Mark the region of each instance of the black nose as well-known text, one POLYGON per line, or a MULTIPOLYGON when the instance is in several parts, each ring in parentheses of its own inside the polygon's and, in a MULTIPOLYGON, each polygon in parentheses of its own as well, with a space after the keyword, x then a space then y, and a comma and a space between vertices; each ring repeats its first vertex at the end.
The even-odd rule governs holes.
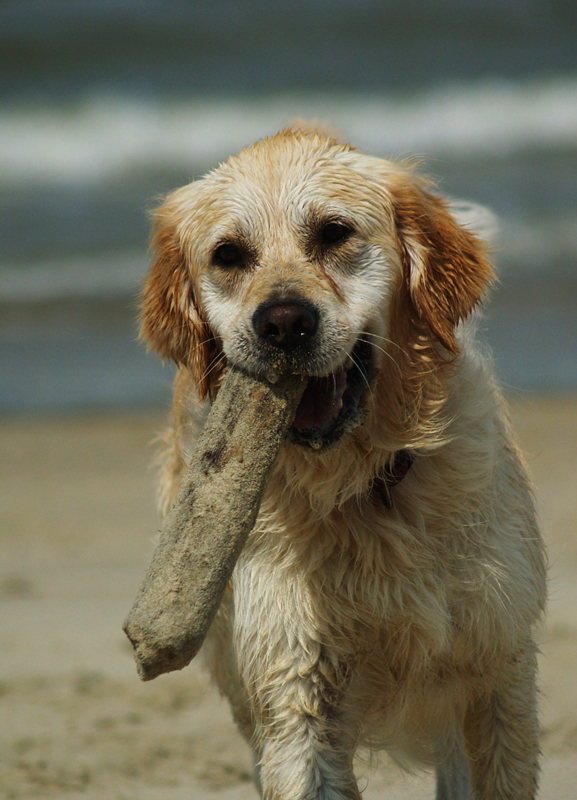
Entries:
POLYGON ((313 307, 299 302, 293 301, 278 303, 263 303, 254 313, 252 322, 257 335, 274 346, 286 350, 292 350, 312 337, 318 328, 319 314, 313 307))

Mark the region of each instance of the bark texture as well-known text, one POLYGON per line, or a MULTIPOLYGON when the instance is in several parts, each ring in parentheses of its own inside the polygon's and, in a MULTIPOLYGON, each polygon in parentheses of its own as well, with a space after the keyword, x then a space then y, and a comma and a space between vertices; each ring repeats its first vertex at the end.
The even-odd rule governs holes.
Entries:
POLYGON ((254 526, 268 477, 295 413, 306 384, 303 378, 292 375, 283 377, 274 383, 257 379, 230 367, 211 411, 195 454, 184 475, 178 496, 166 520, 153 559, 123 628, 134 648, 138 673, 143 680, 150 680, 165 672, 181 669, 189 664, 200 648, 217 611, 227 584, 250 531, 254 526))

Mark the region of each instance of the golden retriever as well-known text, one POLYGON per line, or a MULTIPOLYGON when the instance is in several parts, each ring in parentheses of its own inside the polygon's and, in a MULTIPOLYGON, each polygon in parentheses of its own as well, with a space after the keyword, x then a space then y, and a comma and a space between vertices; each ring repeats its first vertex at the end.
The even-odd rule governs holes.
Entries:
POLYGON ((285 130, 246 149, 202 178, 170 194, 155 214, 155 257, 142 294, 142 334, 154 349, 179 365, 161 489, 164 508, 169 507, 227 363, 273 378, 280 368, 307 375, 310 380, 274 469, 256 525, 235 569, 232 583, 203 649, 211 671, 254 753, 256 785, 266 800, 350 800, 360 797, 352 766, 356 747, 388 750, 399 762, 436 765, 438 800, 528 800, 536 795, 539 755, 533 629, 546 604, 544 555, 525 467, 512 438, 506 407, 468 318, 491 284, 492 270, 483 241, 453 216, 450 206, 411 165, 367 156, 322 134, 285 130))

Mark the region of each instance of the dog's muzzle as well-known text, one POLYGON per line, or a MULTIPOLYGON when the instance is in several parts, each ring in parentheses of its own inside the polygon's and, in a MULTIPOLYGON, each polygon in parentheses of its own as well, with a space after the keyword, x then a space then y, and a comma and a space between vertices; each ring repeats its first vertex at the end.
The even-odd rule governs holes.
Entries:
MULTIPOLYGON (((320 450, 338 441, 344 433, 360 424, 365 415, 360 405, 362 393, 369 388, 374 372, 371 344, 364 340, 358 340, 350 356, 346 358, 341 366, 330 374, 322 377, 311 375, 295 416, 290 433, 291 440, 298 444, 320 450)), ((275 353, 299 371, 318 356, 318 336, 320 315, 315 306, 304 299, 294 298, 286 301, 270 300, 260 305, 253 314, 252 326, 260 341, 270 353, 275 353)))

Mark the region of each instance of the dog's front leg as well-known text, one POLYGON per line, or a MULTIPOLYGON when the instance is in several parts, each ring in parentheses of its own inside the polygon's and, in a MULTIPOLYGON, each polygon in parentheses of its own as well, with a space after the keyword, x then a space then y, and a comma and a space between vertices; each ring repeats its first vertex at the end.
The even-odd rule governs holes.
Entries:
POLYGON ((499 682, 488 695, 472 703, 466 716, 464 727, 464 734, 474 796, 475 800, 534 800, 537 789, 539 748, 535 682, 536 664, 534 645, 530 641, 525 648, 509 661, 502 671, 499 682))
POLYGON ((360 796, 352 769, 354 742, 350 731, 346 712, 341 708, 342 701, 331 677, 327 678, 325 664, 319 663, 302 674, 296 666, 278 675, 279 683, 275 686, 269 684, 266 689, 266 712, 261 729, 262 739, 260 764, 264 800, 359 800, 360 796))
POLYGON ((351 712, 345 709, 346 675, 321 656, 311 660, 309 655, 291 653, 291 663, 283 656, 284 664, 268 674, 253 696, 257 723, 255 741, 259 762, 259 774, 264 800, 361 800, 352 768, 355 745, 354 726, 351 712))

